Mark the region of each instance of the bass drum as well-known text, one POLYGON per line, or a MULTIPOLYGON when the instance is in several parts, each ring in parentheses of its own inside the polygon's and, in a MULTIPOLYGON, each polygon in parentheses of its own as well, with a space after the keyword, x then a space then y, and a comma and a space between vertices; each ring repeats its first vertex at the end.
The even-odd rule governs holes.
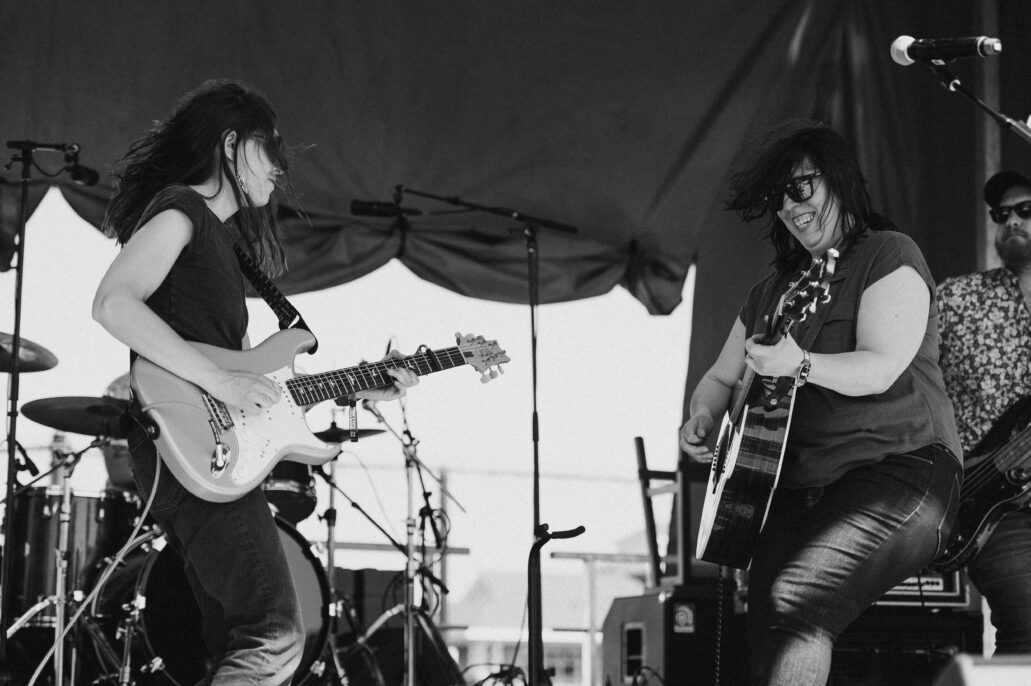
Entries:
MULTIPOLYGON (((124 632, 119 628, 128 618, 128 605, 137 596, 145 599, 134 634, 131 666, 136 685, 143 686, 152 684, 185 686, 196 683, 204 677, 210 660, 201 638, 201 616, 184 571, 182 559, 158 529, 134 539, 123 562, 99 588, 85 623, 84 648, 94 678, 99 679, 118 674, 124 650, 124 632)), ((314 684, 324 668, 323 655, 330 628, 330 604, 328 583, 324 570, 305 539, 289 524, 277 517, 276 522, 300 602, 306 637, 302 660, 292 684, 314 684)))

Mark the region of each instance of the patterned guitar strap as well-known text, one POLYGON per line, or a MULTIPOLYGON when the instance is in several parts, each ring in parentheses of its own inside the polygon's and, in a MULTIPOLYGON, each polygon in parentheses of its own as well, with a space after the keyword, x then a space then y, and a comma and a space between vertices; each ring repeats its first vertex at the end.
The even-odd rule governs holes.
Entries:
MULTIPOLYGON (((291 328, 299 328, 314 334, 298 311, 287 299, 281 291, 261 269, 252 257, 243 250, 238 243, 234 241, 233 247, 242 271, 256 291, 269 306, 277 318, 280 330, 291 328)), ((318 347, 317 337, 315 343, 307 352, 314 355, 318 347)))
MULTIPOLYGON (((775 309, 774 305, 781 295, 774 289, 780 279, 773 279, 764 290, 761 301, 761 306, 757 311, 753 326, 752 331, 761 331, 765 329, 766 322, 765 318, 769 313, 770 317, 775 309)), ((809 350, 821 328, 830 308, 826 307, 817 307, 816 312, 805 320, 805 332, 801 340, 797 341, 800 348, 804 350, 809 350)), ((777 382, 775 394, 781 397, 787 393, 789 379, 793 383, 793 377, 781 377, 777 382)), ((799 278, 804 278, 805 271, 799 278)))

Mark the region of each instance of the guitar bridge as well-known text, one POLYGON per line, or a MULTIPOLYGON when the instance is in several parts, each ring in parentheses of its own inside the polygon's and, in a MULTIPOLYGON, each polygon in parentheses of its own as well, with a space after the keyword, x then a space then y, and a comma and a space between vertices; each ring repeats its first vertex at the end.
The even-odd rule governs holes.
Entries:
POLYGON ((227 430, 233 427, 233 420, 225 404, 215 399, 207 393, 203 393, 202 397, 210 417, 218 426, 222 430, 227 430))

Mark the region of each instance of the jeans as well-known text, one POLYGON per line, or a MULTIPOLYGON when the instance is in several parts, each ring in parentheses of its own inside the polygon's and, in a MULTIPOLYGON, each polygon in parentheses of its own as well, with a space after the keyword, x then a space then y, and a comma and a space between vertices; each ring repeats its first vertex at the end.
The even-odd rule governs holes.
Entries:
POLYGON ((161 468, 151 514, 185 562, 185 572, 201 612, 204 642, 214 662, 205 683, 220 686, 231 684, 289 685, 301 661, 305 640, 300 605, 273 516, 262 489, 254 489, 238 500, 226 503, 207 502, 189 493, 160 461, 153 443, 138 428, 128 436, 134 475, 141 497, 146 501, 153 487, 157 464, 161 468))
POLYGON ((1013 653, 1031 653, 1031 510, 1020 509, 1006 515, 968 567, 970 578, 976 587, 984 596, 991 610, 991 620, 996 630, 996 654, 1013 653))
POLYGON ((828 679, 834 640, 853 620, 891 588, 925 568, 946 542, 957 512, 962 471, 959 461, 944 447, 930 446, 908 454, 890 456, 877 463, 854 468, 829 486, 806 489, 780 489, 775 492, 768 518, 758 540, 749 576, 748 623, 752 678, 755 684, 786 686, 823 686, 828 679))

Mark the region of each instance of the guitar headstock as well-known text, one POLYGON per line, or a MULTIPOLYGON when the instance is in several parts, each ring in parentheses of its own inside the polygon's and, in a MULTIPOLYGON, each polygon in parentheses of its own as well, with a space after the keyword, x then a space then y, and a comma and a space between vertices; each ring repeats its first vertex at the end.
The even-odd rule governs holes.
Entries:
POLYGON ((834 274, 839 253, 837 249, 831 247, 822 258, 814 258, 806 271, 796 281, 791 283, 787 292, 781 297, 774 317, 771 319, 767 334, 767 340, 774 342, 787 333, 797 324, 802 322, 815 312, 818 305, 830 301, 830 281, 834 274))
POLYGON ((505 372, 500 365, 511 362, 505 351, 498 345, 497 341, 488 341, 483 336, 455 333, 457 346, 468 364, 481 373, 481 383, 487 383, 505 372))

